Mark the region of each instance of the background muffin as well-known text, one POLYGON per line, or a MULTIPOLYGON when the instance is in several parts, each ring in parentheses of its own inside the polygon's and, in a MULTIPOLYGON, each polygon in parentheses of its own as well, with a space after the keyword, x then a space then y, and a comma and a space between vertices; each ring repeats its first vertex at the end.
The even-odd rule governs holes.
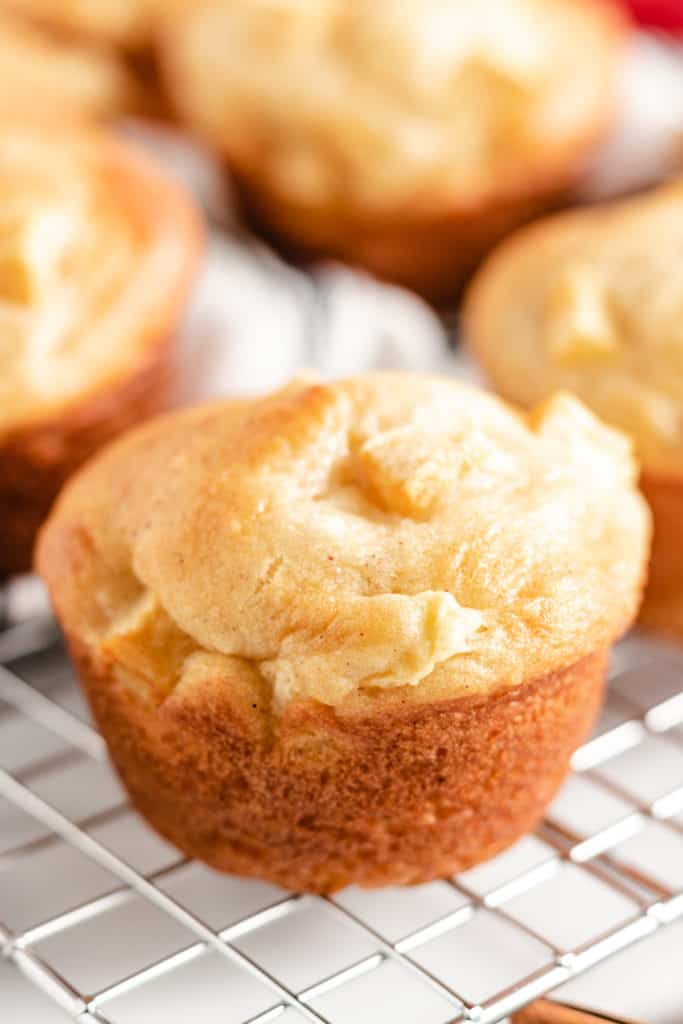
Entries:
POLYGON ((457 382, 395 374, 359 378, 326 386, 295 385, 266 399, 218 403, 160 419, 109 448, 67 487, 40 538, 37 565, 46 581, 101 730, 134 803, 158 830, 188 853, 221 868, 314 892, 351 884, 414 883, 463 868, 505 847, 536 822, 567 770, 570 755, 589 730, 601 698, 607 649, 634 616, 646 557, 648 513, 635 488, 628 443, 570 398, 555 398, 525 420, 492 397, 457 382))
POLYGON ((185 193, 136 150, 95 131, 4 122, 0 142, 0 577, 29 568, 34 534, 66 476, 102 443, 166 404, 173 384, 173 333, 198 256, 200 229, 198 216, 185 193))
POLYGON ((138 51, 149 47, 152 38, 155 16, 165 6, 169 6, 179 0, 57 0, 2 0, 2 6, 32 20, 38 24, 68 36, 117 46, 128 51, 138 51))
POLYGON ((131 114, 159 117, 169 114, 159 91, 154 54, 154 45, 160 19, 172 17, 174 8, 188 5, 188 0, 33 0, 0 0, 0 62, 4 97, 17 103, 9 112, 59 110, 56 101, 60 101, 66 112, 98 117, 131 114))
POLYGON ((203 0, 170 18, 162 38, 162 60, 169 92, 180 114, 224 154, 253 216, 268 230, 302 253, 335 255, 438 299, 452 299, 463 276, 501 235, 553 201, 576 179, 588 149, 610 121, 624 30, 623 15, 599 0, 490 0, 474 5, 463 0, 364 0, 351 4, 337 0, 303 3, 299 0, 203 0))
POLYGON ((655 536, 649 583, 642 612, 644 622, 683 633, 683 282, 675 270, 683 250, 683 186, 677 182, 641 197, 602 208, 568 213, 529 228, 502 246, 476 278, 466 304, 464 330, 475 355, 480 359, 497 390, 512 400, 528 407, 559 387, 571 389, 605 419, 632 434, 643 467, 642 486, 654 510, 655 536))
POLYGON ((0 6, 0 116, 82 117, 86 118, 111 119, 126 113, 145 113, 149 108, 148 97, 137 76, 110 51, 52 35, 32 24, 7 13, 0 6))

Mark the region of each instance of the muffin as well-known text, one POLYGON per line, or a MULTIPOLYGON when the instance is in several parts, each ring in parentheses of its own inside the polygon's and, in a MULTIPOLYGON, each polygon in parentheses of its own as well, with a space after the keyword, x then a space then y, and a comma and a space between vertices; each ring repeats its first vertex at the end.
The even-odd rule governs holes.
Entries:
POLYGON ((381 277, 412 287, 435 300, 452 300, 460 282, 497 238, 560 198, 579 175, 587 152, 611 120, 615 106, 615 78, 625 36, 624 15, 601 0, 376 0, 318 0, 202 0, 177 12, 161 34, 161 62, 170 97, 182 117, 225 156, 252 219, 297 256, 329 255, 363 266, 381 277))
POLYGON ((56 78, 56 96, 81 100, 76 106, 77 112, 109 117, 113 115, 130 114, 156 118, 169 116, 168 107, 160 91, 154 51, 154 42, 160 20, 171 17, 174 7, 190 3, 191 0, 47 0, 0 0, 2 22, 14 27, 11 32, 15 42, 14 52, 3 54, 2 66, 5 77, 11 71, 13 85, 15 78, 21 95, 36 104, 36 98, 45 90, 45 104, 54 103, 47 80, 43 91, 39 72, 40 62, 31 63, 27 49, 43 50, 50 69, 50 77, 56 78), (109 102, 105 102, 108 87, 112 94, 109 102))
POLYGON ((62 35, 108 44, 130 51, 138 51, 149 46, 153 28, 154 17, 162 7, 178 0, 93 0, 7 0, 0 0, 2 6, 62 35))
POLYGON ((0 143, 0 578, 30 568, 33 538, 63 481, 87 456, 116 434, 168 405, 174 381, 174 331, 199 254, 201 230, 198 215, 186 193, 132 147, 89 128, 60 128, 4 121, 0 143))
POLYGON ((0 61, 2 88, 0 92, 0 116, 27 116, 112 119, 125 113, 145 113, 150 105, 146 92, 134 74, 121 63, 112 52, 56 37, 0 9, 0 61))
POLYGON ((683 637, 683 284, 675 269, 683 247, 683 183, 674 182, 641 196, 602 207, 567 213, 528 228, 503 245, 491 258, 473 284, 465 306, 465 336, 499 393, 528 408, 558 388, 571 389, 605 420, 631 434, 642 468, 641 485, 654 513, 654 542, 648 584, 641 614, 642 622, 683 637))
POLYGON ((636 612, 647 552, 649 513, 635 485, 629 443, 570 397, 557 396, 525 418, 495 398, 462 383, 420 376, 376 374, 327 385, 296 382, 271 397, 220 402, 165 416, 121 439, 82 470, 63 492, 38 542, 37 560, 100 729, 133 803, 159 832, 183 851, 217 868, 306 891, 327 892, 346 886, 415 883, 460 870, 496 853, 533 826, 565 776, 571 754, 587 735, 600 704, 608 649, 636 612))

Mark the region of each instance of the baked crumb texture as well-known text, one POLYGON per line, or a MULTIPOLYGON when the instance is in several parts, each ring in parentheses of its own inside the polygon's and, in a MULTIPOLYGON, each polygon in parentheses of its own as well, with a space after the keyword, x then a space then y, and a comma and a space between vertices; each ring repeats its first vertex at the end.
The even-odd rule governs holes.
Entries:
POLYGON ((197 213, 184 192, 133 149, 91 129, 57 129, 42 123, 6 122, 0 142, 0 488, 0 577, 30 568, 33 535, 64 480, 96 447, 167 405, 174 377, 172 335, 198 256, 201 232, 197 213))
POLYGON ((616 6, 596 0, 490 0, 473 5, 465 0, 356 0, 322 0, 315 4, 293 0, 204 0, 170 18, 161 34, 161 60, 168 89, 180 115, 224 154, 253 217, 276 237, 302 254, 332 254, 440 299, 452 299, 463 276, 498 238, 542 209, 556 204, 580 174, 587 152, 611 120, 615 108, 616 78, 627 28, 616 6))
POLYGON ((682 287, 672 271, 683 245, 683 186, 677 181, 642 196, 595 209, 572 212, 539 223, 510 239, 491 257, 473 283, 464 309, 465 336, 499 393, 527 408, 559 388, 571 390, 604 419, 630 434, 643 469, 642 486, 654 512, 655 534, 649 582, 642 610, 643 622, 683 635, 683 337, 681 330, 682 287))
POLYGON ((224 870, 264 877, 297 888, 323 892, 353 882, 369 885, 419 881, 465 867, 505 846, 534 824, 566 771, 571 753, 587 733, 599 703, 607 649, 635 615, 647 552, 650 519, 637 490, 628 442, 569 397, 559 395, 524 419, 494 398, 458 382, 387 373, 325 385, 297 383, 267 398, 218 403, 164 417, 118 441, 80 473, 63 492, 38 544, 38 562, 114 761, 141 812, 182 849, 224 870))

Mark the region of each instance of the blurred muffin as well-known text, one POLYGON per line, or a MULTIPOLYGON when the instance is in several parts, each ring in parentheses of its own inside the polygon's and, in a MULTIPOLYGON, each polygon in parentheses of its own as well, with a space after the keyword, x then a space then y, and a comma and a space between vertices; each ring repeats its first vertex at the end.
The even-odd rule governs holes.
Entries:
POLYGON ((151 38, 154 15, 164 4, 174 3, 178 0, 55 0, 2 0, 2 6, 50 29, 66 35, 117 46, 130 51, 137 51, 148 46, 151 38))
POLYGON ((527 229, 501 246, 475 279, 465 306, 465 335, 498 391, 511 400, 529 407, 559 387, 571 389, 606 420, 631 434, 643 467, 642 486, 654 512, 655 533, 650 575, 642 612, 644 622, 683 634, 683 281, 676 269, 683 247, 683 183, 674 183, 637 198, 599 208, 567 213, 527 229))
POLYGON ((170 97, 181 115, 224 155, 240 186, 247 208, 266 230, 303 254, 327 254, 363 265, 379 275, 415 288, 434 299, 452 300, 462 278, 499 237, 556 200, 578 176, 586 153, 613 116, 616 77, 625 31, 624 16, 600 0, 457 0, 321 0, 202 0, 175 14, 161 36, 161 58, 170 97))
POLYGON ((55 37, 28 23, 0 11, 0 116, 82 117, 111 119, 125 113, 146 113, 149 103, 145 90, 136 76, 121 63, 113 53, 55 37))
POLYGON ((600 703, 608 648, 635 615, 647 554, 648 512, 636 488, 629 444, 570 397, 556 397, 525 419, 495 398, 460 382, 389 373, 324 385, 297 384, 264 399, 221 402, 165 417, 125 437, 88 465, 66 488, 41 535, 36 556, 100 727, 134 804, 166 838, 212 866, 304 890, 327 891, 346 885, 414 883, 465 868, 507 846, 534 825, 566 773, 571 753, 587 734, 600 703))
POLYGON ((0 133, 0 577, 30 568, 33 537, 61 484, 71 471, 106 440, 166 405, 173 380, 172 336, 198 256, 200 232, 198 217, 188 196, 136 150, 91 129, 69 129, 5 122, 0 133))

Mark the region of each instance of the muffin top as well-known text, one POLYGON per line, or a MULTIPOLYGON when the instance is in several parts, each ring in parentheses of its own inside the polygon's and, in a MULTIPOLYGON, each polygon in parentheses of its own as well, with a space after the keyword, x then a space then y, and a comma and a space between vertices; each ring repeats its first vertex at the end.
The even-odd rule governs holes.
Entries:
POLYGON ((183 281, 195 259, 199 232, 194 211, 181 189, 167 180, 133 149, 91 129, 64 129, 9 122, 0 131, 0 434, 60 409, 74 398, 107 384, 145 358, 184 293, 183 281))
POLYGON ((365 0, 202 0, 169 23, 162 48, 171 93, 188 120, 224 149, 236 168, 256 168, 272 191, 313 207, 335 203, 376 211, 409 203, 412 211, 450 204, 467 207, 486 195, 528 185, 536 160, 552 176, 554 164, 567 162, 611 112, 616 58, 622 33, 620 17, 601 0, 365 0))
POLYGON ((278 709, 305 698, 352 709, 377 699, 426 700, 488 693, 539 677, 606 646, 628 625, 636 608, 647 549, 650 517, 634 485, 635 472, 628 440, 602 424, 575 399, 560 394, 524 418, 494 397, 454 380, 396 374, 376 374, 326 385, 298 382, 267 398, 217 403, 166 416, 133 432, 95 459, 69 483, 39 540, 38 562, 68 635, 114 667, 136 692, 154 704, 178 687, 206 685, 217 676, 257 678, 278 709))
POLYGON ((151 14, 163 3, 176 2, 178 0, 0 0, 0 7, 28 16, 36 21, 54 29, 72 34, 135 48, 149 39, 151 14))
POLYGON ((126 112, 139 112, 144 110, 147 100, 134 75, 110 52, 48 34, 42 28, 7 13, 0 6, 0 62, 3 86, 0 95, 0 116, 75 117, 112 118, 126 112))
POLYGON ((559 388, 569 388, 609 422, 630 433, 646 469, 667 475, 683 475, 683 279, 675 270, 683 253, 683 183, 676 182, 634 199, 600 208, 564 214, 528 228, 502 246, 480 273, 467 301, 466 332, 499 390, 513 401, 529 406, 559 388))

